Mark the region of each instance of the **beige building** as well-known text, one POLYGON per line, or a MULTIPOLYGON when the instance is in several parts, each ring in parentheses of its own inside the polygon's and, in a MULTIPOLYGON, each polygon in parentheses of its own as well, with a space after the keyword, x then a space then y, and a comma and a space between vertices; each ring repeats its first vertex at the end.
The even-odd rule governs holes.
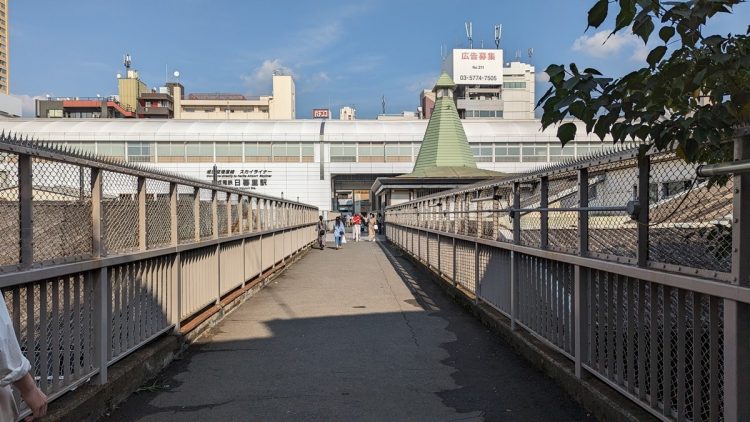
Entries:
POLYGON ((249 97, 238 94, 190 94, 186 98, 180 86, 175 86, 173 91, 174 103, 174 119, 228 120, 291 120, 296 118, 296 100, 295 85, 292 76, 286 75, 274 75, 272 83, 273 89, 272 95, 266 96, 249 97))
POLYGON ((535 95, 535 68, 531 65, 517 61, 513 61, 503 68, 503 81, 501 97, 503 102, 503 118, 508 119, 534 119, 535 95))
POLYGON ((9 62, 9 48, 8 15, 8 0, 0 0, 0 93, 9 94, 9 78, 10 69, 9 62))
POLYGON ((139 79, 139 75, 137 70, 127 69, 127 74, 123 77, 118 77, 118 83, 119 103, 124 109, 131 112, 136 110, 138 105, 138 98, 144 93, 150 92, 147 85, 139 79))
POLYGON ((340 108, 340 115, 339 120, 355 120, 356 118, 356 111, 357 110, 352 107, 346 106, 340 108))

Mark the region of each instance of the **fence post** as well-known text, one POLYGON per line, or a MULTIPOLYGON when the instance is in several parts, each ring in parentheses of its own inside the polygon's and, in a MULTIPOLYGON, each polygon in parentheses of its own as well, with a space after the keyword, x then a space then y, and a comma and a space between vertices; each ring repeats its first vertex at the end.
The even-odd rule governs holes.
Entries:
POLYGON ((19 247, 19 261, 21 269, 27 269, 31 268, 33 261, 33 220, 32 209, 33 193, 32 170, 32 159, 30 155, 22 154, 18 154, 18 161, 19 205, 19 228, 20 226, 19 235, 20 240, 19 247))
MULTIPOLYGON (((724 299, 724 395, 725 419, 729 421, 750 420, 750 364, 750 345, 748 339, 750 332, 750 305, 729 299, 724 299)), ((744 287, 750 286, 750 195, 742 195, 743 186, 750 187, 750 173, 738 173, 733 175, 733 211, 732 238, 732 284, 744 287)), ((750 158, 750 135, 736 137, 734 147, 734 160, 744 160, 750 158)))
MULTIPOLYGON (((175 328, 175 332, 179 332, 179 322, 181 282, 181 252, 175 252, 171 265, 171 272, 170 276, 171 280, 170 294, 171 298, 168 317, 170 322, 175 328)), ((170 203, 171 225, 171 245, 176 248, 179 243, 179 233, 178 229, 179 225, 178 202, 178 187, 176 183, 170 183, 170 203)))
POLYGON ((637 261, 639 267, 646 267, 649 257, 649 211, 650 199, 649 195, 650 169, 650 156, 644 154, 638 156, 638 171, 639 169, 637 199, 639 204, 638 227, 637 234, 638 238, 637 261))
MULTIPOLYGON (((590 271, 577 265, 574 268, 574 290, 573 298, 574 324, 573 324, 575 372, 577 379, 582 377, 582 363, 588 360, 588 335, 589 329, 588 312, 589 308, 588 301, 588 287, 590 271)), ((588 212, 580 210, 578 214, 579 233, 578 244, 578 255, 583 256, 588 255, 588 212)), ((589 206, 588 169, 583 167, 578 173, 579 207, 583 209, 589 206)))
MULTIPOLYGON (((93 306, 94 344, 94 360, 99 370, 96 380, 96 384, 106 384, 108 376, 108 353, 110 349, 110 342, 111 300, 106 266, 93 271, 92 278, 94 285, 93 306)), ((102 184, 103 170, 96 168, 91 168, 91 180, 92 232, 92 254, 94 259, 98 259, 106 254, 105 246, 102 237, 102 184)))
POLYGON ((194 227, 194 241, 197 242, 199 241, 201 236, 200 229, 200 188, 194 188, 194 201, 193 205, 194 227))
MULTIPOLYGON (((519 308, 519 257, 517 251, 511 250, 511 325, 511 330, 516 330, 517 326, 516 321, 518 320, 519 308)), ((520 245, 520 213, 517 211, 513 211, 513 217, 512 221, 513 227, 513 244, 520 245)), ((516 210, 520 209, 520 182, 513 182, 513 203, 512 208, 516 210)))
POLYGON ((589 179, 588 168, 581 168, 578 173, 579 195, 579 206, 581 209, 578 213, 579 217, 578 221, 579 225, 579 245, 578 252, 580 256, 584 256, 588 255, 589 249, 589 213, 582 210, 589 206, 589 179))
POLYGON ((233 194, 229 193, 226 193, 226 200, 225 198, 226 206, 226 216, 227 232, 227 236, 231 236, 233 232, 232 231, 232 220, 231 207, 232 205, 231 198, 233 194))
POLYGON ((146 204, 146 178, 141 176, 137 180, 138 213, 139 244, 139 249, 143 251, 147 249, 147 227, 146 204))
MULTIPOLYGON (((549 242, 548 230, 549 224, 549 211, 544 210, 540 212, 540 248, 547 250, 549 242)), ((549 177, 545 176, 540 179, 540 208, 547 208, 549 204, 549 177)))
MULTIPOLYGON (((215 269, 214 273, 217 290, 215 301, 216 305, 220 303, 221 293, 221 267, 220 252, 221 244, 217 242, 214 253, 215 269)), ((217 240, 219 236, 218 219, 218 190, 211 190, 212 238, 217 240)))

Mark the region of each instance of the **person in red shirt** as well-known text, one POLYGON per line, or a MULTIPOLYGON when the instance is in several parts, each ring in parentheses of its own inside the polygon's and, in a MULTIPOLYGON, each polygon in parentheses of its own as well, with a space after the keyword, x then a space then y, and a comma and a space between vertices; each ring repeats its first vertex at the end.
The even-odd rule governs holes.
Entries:
POLYGON ((353 231, 354 237, 354 241, 357 242, 360 240, 361 226, 361 218, 359 214, 355 214, 352 219, 353 224, 354 226, 353 231))

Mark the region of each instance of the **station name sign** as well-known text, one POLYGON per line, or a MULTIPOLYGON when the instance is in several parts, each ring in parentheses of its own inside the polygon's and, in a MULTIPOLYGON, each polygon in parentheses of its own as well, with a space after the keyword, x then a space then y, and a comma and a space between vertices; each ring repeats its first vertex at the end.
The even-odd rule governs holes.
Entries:
POLYGON ((490 49, 454 49, 449 64, 453 80, 457 85, 502 85, 503 67, 503 51, 490 49))
POLYGON ((329 119, 330 117, 330 110, 328 109, 313 109, 312 112, 312 118, 317 119, 329 119))
MULTIPOLYGON (((259 187, 264 187, 268 185, 268 181, 272 176, 272 170, 266 169, 223 168, 216 170, 216 178, 219 185, 236 187, 241 188, 248 188, 253 190, 259 187)), ((213 181, 214 173, 213 168, 206 171, 205 177, 213 181)))

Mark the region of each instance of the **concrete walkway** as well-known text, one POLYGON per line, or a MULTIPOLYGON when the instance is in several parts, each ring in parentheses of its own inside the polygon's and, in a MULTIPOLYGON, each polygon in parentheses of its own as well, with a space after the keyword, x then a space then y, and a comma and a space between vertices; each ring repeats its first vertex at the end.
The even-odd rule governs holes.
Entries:
POLYGON ((472 317, 452 302, 422 272, 379 242, 349 243, 342 249, 313 250, 260 293, 242 305, 166 370, 156 382, 126 400, 107 421, 259 421, 278 420, 453 421, 457 420, 570 421, 587 420, 587 414, 552 381, 535 370, 472 317))

